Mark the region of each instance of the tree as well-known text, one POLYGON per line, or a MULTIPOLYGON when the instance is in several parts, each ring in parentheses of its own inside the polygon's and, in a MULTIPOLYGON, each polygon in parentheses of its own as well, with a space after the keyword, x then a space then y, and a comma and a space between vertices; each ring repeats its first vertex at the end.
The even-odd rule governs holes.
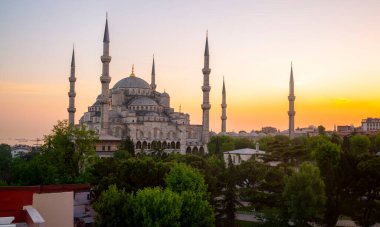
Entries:
POLYGON ((342 146, 343 142, 342 138, 335 132, 333 132, 331 136, 331 139, 330 139, 332 143, 334 143, 340 146, 342 146))
POLYGON ((237 149, 250 148, 255 149, 256 145, 253 141, 247 138, 241 138, 237 137, 239 138, 235 138, 235 148, 233 149, 237 149))
POLYGON ((192 191, 184 191, 180 194, 183 202, 181 209, 180 222, 182 227, 193 226, 200 226, 209 227, 214 226, 215 219, 214 216, 214 211, 213 209, 207 200, 205 200, 202 194, 192 191))
POLYGON ((228 166, 226 170, 225 177, 225 189, 223 192, 224 199, 223 200, 223 211, 225 215, 226 222, 226 226, 234 226, 235 220, 235 218, 236 206, 241 204, 238 200, 237 191, 236 186, 238 182, 238 172, 236 171, 236 167, 234 166, 232 162, 231 155, 229 155, 228 158, 228 166))
POLYGON ((131 156, 135 156, 135 146, 132 139, 129 136, 127 137, 121 141, 121 143, 119 147, 119 151, 127 151, 130 155, 131 156))
POLYGON ((145 227, 156 226, 169 226, 167 227, 176 226, 181 226, 180 219, 182 203, 181 197, 177 193, 173 192, 169 189, 163 190, 159 187, 153 188, 146 188, 138 191, 133 199, 133 216, 134 224, 131 226, 141 226, 145 227))
POLYGON ((96 226, 103 226, 112 227, 125 226, 127 220, 130 214, 125 212, 126 206, 130 206, 129 196, 125 192, 124 190, 120 190, 114 185, 110 185, 108 189, 102 193, 98 201, 94 203, 93 207, 97 214, 95 220, 96 226))
POLYGON ((207 146, 208 146, 208 150, 210 155, 216 155, 220 157, 224 156, 223 155, 223 152, 228 151, 234 150, 235 149, 235 145, 234 140, 232 137, 224 135, 220 136, 215 136, 211 137, 210 141, 207 146))
POLYGON ((357 214, 360 214, 359 219, 360 223, 364 226, 368 226, 372 225, 376 222, 380 221, 380 180, 380 156, 371 156, 362 157, 362 160, 358 164, 358 170, 360 175, 360 179, 357 183, 358 188, 357 189, 361 195, 359 200, 359 206, 357 206, 358 210, 357 214))
POLYGON ((172 165, 173 164, 155 160, 151 157, 133 157, 128 159, 117 159, 109 158, 100 160, 91 167, 88 171, 90 176, 89 179, 89 183, 93 186, 96 197, 97 197, 111 185, 114 184, 119 188, 123 188, 127 193, 134 192, 145 187, 154 187, 159 186, 163 187, 165 183, 164 178, 169 171, 172 165))
POLYGON ((84 172, 85 168, 93 164, 96 157, 95 148, 95 144, 97 137, 94 131, 88 129, 83 125, 76 127, 68 124, 67 120, 62 121, 58 121, 58 124, 54 126, 51 134, 46 136, 44 140, 45 144, 41 148, 42 155, 46 157, 47 161, 58 168, 61 183, 67 183, 74 182, 77 177, 84 172))
POLYGON ((167 185, 167 188, 174 192, 180 193, 183 203, 181 209, 181 215, 180 220, 181 226, 213 226, 214 220, 213 210, 207 200, 207 187, 204 182, 203 176, 196 170, 192 168, 180 163, 173 166, 169 173, 165 178, 165 181, 167 185))
POLYGON ((358 155, 367 154, 369 151, 370 145, 370 141, 368 137, 363 135, 354 135, 349 139, 350 151, 353 155, 358 156, 358 155))
POLYGON ((11 149, 10 145, 6 144, 0 144, 0 181, 7 182, 11 181, 10 180, 10 172, 11 164, 12 160, 11 149))
POLYGON ((175 164, 165 178, 166 186, 172 191, 180 193, 184 191, 192 191, 200 194, 205 197, 206 197, 207 188, 204 182, 203 176, 199 172, 184 164, 180 163, 179 164, 175 164))
POLYGON ((340 162, 340 147, 334 143, 328 141, 324 141, 317 146, 314 150, 314 155, 321 174, 323 180, 325 184, 325 193, 327 198, 326 203, 325 209, 326 209, 324 220, 325 224, 329 226, 334 226, 338 219, 340 212, 340 162))
POLYGON ((323 125, 319 125, 317 129, 318 129, 318 134, 321 135, 326 135, 326 131, 324 126, 323 125))
POLYGON ((289 177, 286 183, 285 188, 283 194, 283 198, 288 209, 288 211, 295 223, 300 226, 307 226, 307 221, 316 221, 321 219, 323 214, 324 206, 326 198, 324 190, 325 186, 322 179, 321 180, 319 169, 311 164, 303 163, 300 167, 300 171, 296 173, 289 177))
POLYGON ((273 140, 275 140, 273 136, 266 136, 261 138, 260 138, 258 142, 259 142, 260 146, 260 149, 265 151, 269 151, 269 145, 275 141, 273 140))

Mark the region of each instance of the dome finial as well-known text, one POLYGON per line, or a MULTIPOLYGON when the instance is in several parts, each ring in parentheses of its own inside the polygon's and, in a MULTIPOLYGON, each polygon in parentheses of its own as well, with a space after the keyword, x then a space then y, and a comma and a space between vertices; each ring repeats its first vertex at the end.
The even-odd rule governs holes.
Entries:
POLYGON ((134 63, 132 66, 132 74, 131 72, 130 76, 135 76, 134 71, 134 63))

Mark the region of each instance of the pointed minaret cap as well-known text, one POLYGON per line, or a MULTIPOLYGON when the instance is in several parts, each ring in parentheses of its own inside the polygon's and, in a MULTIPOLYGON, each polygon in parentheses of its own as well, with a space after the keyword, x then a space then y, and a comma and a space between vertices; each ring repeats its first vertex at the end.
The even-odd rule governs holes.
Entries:
POLYGON ((208 29, 206 32, 206 40, 205 49, 204 56, 209 56, 209 52, 208 41, 208 29))
POLYGON ((110 42, 108 28, 108 12, 106 15, 106 22, 104 36, 103 42, 105 43, 109 43, 110 42))
POLYGON ((155 75, 155 64, 154 55, 153 53, 153 57, 152 70, 151 75, 155 75))
POLYGON ((292 64, 292 60, 291 62, 291 70, 290 77, 290 81, 292 84, 294 80, 293 77, 293 73, 292 64))
POLYGON ((223 77, 223 84, 222 93, 225 94, 226 93, 225 88, 225 84, 224 75, 223 77))
POLYGON ((74 46, 73 47, 72 57, 71 66, 74 67, 75 67, 75 59, 74 46))

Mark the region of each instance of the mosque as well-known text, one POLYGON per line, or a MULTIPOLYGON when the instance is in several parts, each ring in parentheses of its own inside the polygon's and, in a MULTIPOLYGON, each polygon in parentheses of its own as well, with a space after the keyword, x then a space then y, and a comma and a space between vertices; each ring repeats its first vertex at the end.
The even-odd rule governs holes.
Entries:
MULTIPOLYGON (((150 151, 156 149, 163 149, 168 152, 189 153, 207 153, 207 144, 210 138, 209 123, 209 111, 211 107, 209 99, 210 89, 209 78, 211 70, 209 66, 209 54, 208 35, 206 39, 204 55, 203 82, 201 89, 203 93, 203 101, 201 108, 203 113, 201 126, 190 124, 190 114, 175 111, 170 105, 170 94, 156 90, 156 84, 155 63, 153 58, 150 84, 136 75, 132 66, 132 73, 119 81, 110 89, 111 78, 109 74, 109 69, 111 58, 109 49, 110 42, 107 18, 106 21, 103 42, 103 53, 101 57, 102 67, 102 73, 100 77, 101 87, 101 93, 80 119, 79 124, 85 125, 96 132, 99 136, 99 141, 96 146, 96 151, 99 156, 107 157, 112 155, 118 148, 122 140, 129 137, 134 143, 136 151, 150 151)), ((68 114, 69 112, 69 124, 75 125, 74 119, 76 110, 75 105, 75 84, 76 80, 75 73, 75 57, 73 49, 71 64, 71 71, 69 79, 70 85, 68 114)), ((289 128, 288 133, 290 138, 294 138, 294 102, 295 98, 294 93, 293 68, 291 67, 288 98, 289 104, 289 128)), ((221 133, 226 134, 227 107, 225 83, 223 78, 221 113, 221 133)))
MULTIPOLYGON (((205 52, 204 51, 203 84, 201 88, 203 93, 203 101, 201 108, 203 112, 202 125, 196 125, 190 124, 190 118, 189 114, 175 111, 170 105, 170 95, 165 92, 156 91, 155 75, 155 63, 153 59, 150 84, 135 74, 132 66, 132 73, 128 76, 115 83, 111 89, 110 86, 111 78, 109 74, 109 70, 111 59, 109 48, 110 44, 108 25, 108 18, 106 21, 103 42, 103 55, 101 56, 102 68, 102 73, 100 77, 101 87, 101 93, 80 119, 78 123, 86 125, 90 129, 94 130, 99 136, 99 142, 96 146, 97 153, 101 156, 110 156, 113 151, 117 150, 121 140, 128 137, 133 140, 137 152, 143 150, 148 151, 156 148, 160 148, 170 152, 173 151, 181 153, 206 153, 210 135, 209 130, 209 111, 211 107, 209 100, 209 94, 211 87, 209 84, 209 77, 211 70, 209 67, 209 56, 208 37, 206 37, 205 52)), ((69 124, 74 125, 75 103, 75 84, 76 80, 75 73, 75 58, 73 49, 71 68, 71 73, 69 79, 70 84, 69 99, 69 124)), ((226 120, 226 115, 222 119, 226 120)))

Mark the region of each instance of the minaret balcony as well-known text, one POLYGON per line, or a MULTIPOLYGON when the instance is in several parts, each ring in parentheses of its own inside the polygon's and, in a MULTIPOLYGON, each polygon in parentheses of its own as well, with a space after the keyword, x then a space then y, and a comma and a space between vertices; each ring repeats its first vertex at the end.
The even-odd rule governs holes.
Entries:
POLYGON ((295 116, 296 112, 294 111, 288 111, 288 115, 291 116, 295 116))
POLYGON ((67 108, 68 112, 71 113, 75 113, 76 112, 76 108, 72 107, 67 108))
POLYGON ((101 83, 110 83, 111 79, 111 76, 110 78, 108 74, 106 75, 102 75, 100 78, 101 83))
POLYGON ((227 104, 221 104, 222 109, 223 108, 227 108, 227 104))
POLYGON ((72 91, 70 91, 69 93, 68 91, 68 95, 71 99, 71 97, 76 97, 76 92, 72 91))
POLYGON ((71 77, 70 75, 69 80, 69 82, 76 82, 76 77, 71 77))
POLYGON ((105 55, 101 56, 101 59, 102 63, 109 63, 111 61, 112 57, 110 56, 103 56, 105 55))
POLYGON ((202 70, 203 74, 210 74, 211 70, 210 68, 203 68, 202 70))
POLYGON ((203 110, 209 110, 211 107, 211 105, 209 104, 202 104, 201 107, 203 110))
POLYGON ((293 101, 297 98, 293 95, 289 95, 291 96, 288 96, 288 99, 289 101, 293 101))
POLYGON ((211 89, 211 87, 209 86, 203 86, 201 87, 203 92, 209 92, 211 89))
POLYGON ((221 120, 227 120, 227 116, 221 116, 221 120))

